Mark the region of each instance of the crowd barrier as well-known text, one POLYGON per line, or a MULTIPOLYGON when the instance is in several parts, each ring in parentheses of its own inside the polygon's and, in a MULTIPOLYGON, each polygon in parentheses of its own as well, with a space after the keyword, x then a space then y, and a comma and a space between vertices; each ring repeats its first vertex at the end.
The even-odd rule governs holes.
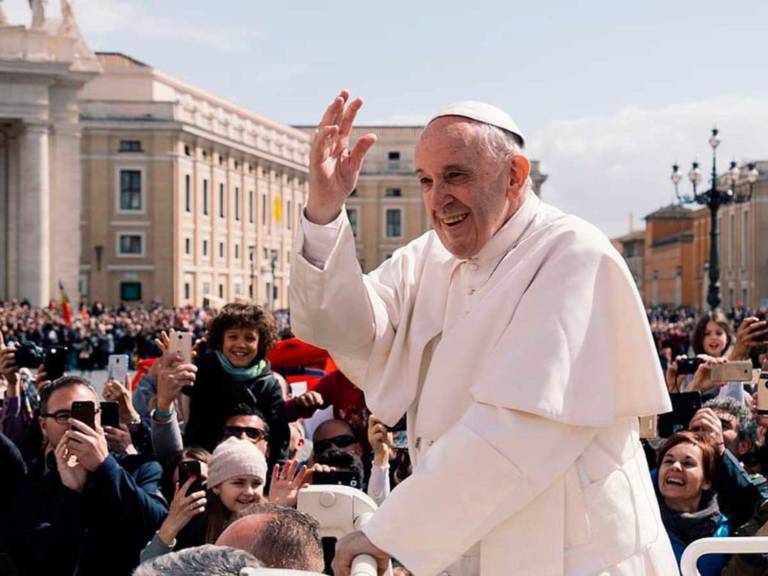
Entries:
POLYGON ((729 537, 725 538, 705 538, 694 541, 686 547, 681 559, 681 568, 682 576, 700 576, 697 567, 697 562, 700 557, 706 554, 718 553, 727 554, 768 554, 768 537, 729 537))

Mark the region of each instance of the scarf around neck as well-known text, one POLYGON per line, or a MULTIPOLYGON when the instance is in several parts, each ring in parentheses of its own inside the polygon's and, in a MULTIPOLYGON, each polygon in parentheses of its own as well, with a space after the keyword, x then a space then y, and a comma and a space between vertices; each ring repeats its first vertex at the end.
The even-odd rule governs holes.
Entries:
POLYGON ((263 371, 266 366, 266 361, 262 360, 254 365, 244 368, 238 368, 231 364, 231 363, 221 351, 217 350, 214 352, 220 364, 232 379, 238 382, 250 381, 256 379, 263 371))
POLYGON ((712 536, 717 528, 720 518, 720 512, 716 494, 714 490, 707 490, 702 493, 699 510, 691 513, 669 510, 662 497, 659 501, 661 514, 663 523, 669 534, 687 545, 698 539, 712 536))

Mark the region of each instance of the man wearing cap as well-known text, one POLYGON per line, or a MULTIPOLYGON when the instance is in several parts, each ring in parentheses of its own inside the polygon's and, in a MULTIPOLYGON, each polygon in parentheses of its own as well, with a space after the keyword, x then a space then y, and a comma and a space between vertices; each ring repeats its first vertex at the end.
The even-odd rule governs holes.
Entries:
POLYGON ((350 131, 362 101, 342 92, 326 110, 311 145, 309 191, 291 274, 292 325, 297 336, 329 350, 345 374, 364 390, 368 407, 385 423, 393 424, 406 412, 414 474, 395 489, 363 530, 339 540, 334 566, 337 575, 347 575, 352 556, 371 553, 382 565, 392 555, 417 576, 438 574, 523 575, 676 575, 676 563, 660 517, 638 434, 638 416, 669 411, 668 398, 641 302, 622 258, 596 228, 541 202, 532 190, 522 133, 509 116, 489 104, 470 102, 455 104, 433 118, 424 129, 416 149, 416 173, 434 229, 400 249, 375 271, 363 276, 356 258, 354 238, 343 206, 375 137, 369 133, 350 144, 350 131))

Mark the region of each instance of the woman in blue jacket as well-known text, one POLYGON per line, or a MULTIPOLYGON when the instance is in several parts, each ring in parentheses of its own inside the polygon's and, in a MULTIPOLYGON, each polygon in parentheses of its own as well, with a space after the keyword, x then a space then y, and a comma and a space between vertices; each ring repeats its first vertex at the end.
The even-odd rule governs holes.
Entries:
MULTIPOLYGON (((669 436, 658 454, 658 469, 653 472, 655 486, 663 523, 666 529, 679 565, 684 550, 692 541, 707 537, 727 537, 730 533, 728 519, 720 512, 716 493, 712 487, 717 460, 716 448, 701 434, 685 431, 669 436)), ((729 557, 721 553, 702 556, 697 564, 701 576, 719 576, 729 557)))

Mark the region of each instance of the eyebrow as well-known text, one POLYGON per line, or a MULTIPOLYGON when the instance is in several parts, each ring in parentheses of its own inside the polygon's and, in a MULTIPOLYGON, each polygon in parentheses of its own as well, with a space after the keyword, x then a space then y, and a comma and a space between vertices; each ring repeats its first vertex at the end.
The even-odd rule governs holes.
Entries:
MULTIPOLYGON (((440 169, 443 172, 455 170, 462 171, 469 171, 470 169, 469 165, 463 164, 451 164, 444 166, 440 169)), ((424 170, 418 167, 415 172, 417 176, 424 173, 424 170)))

